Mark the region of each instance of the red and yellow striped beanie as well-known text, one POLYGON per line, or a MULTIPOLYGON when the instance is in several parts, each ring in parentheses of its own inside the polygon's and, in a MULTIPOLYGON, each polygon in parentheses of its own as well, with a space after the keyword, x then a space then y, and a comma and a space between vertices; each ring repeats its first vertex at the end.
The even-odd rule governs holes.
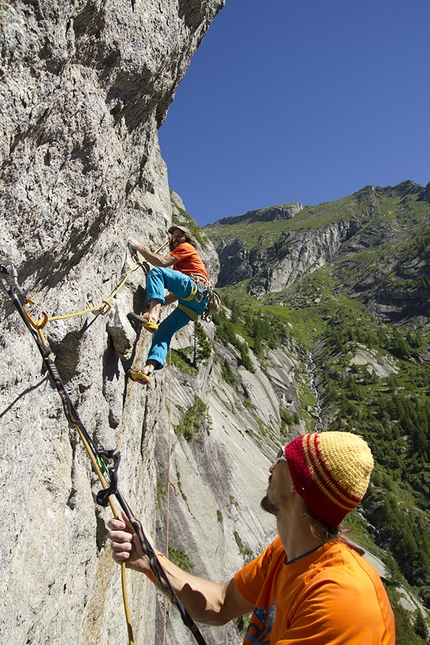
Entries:
POLYGON ((374 464, 372 454, 368 445, 361 437, 348 432, 326 431, 324 432, 304 434, 291 441, 285 448, 285 454, 295 489, 315 515, 331 526, 339 525, 348 512, 352 510, 362 499, 368 487, 371 472, 374 464))

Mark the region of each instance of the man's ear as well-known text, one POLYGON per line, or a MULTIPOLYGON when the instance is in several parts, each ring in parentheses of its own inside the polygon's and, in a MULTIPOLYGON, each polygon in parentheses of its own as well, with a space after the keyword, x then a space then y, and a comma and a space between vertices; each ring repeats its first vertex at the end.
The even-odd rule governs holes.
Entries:
MULTIPOLYGON (((291 473, 288 467, 289 483, 289 492, 293 494, 297 494, 291 475, 291 473)), ((287 461, 287 466, 288 466, 288 462, 287 461)))
POLYGON ((290 489, 290 493, 295 494, 297 494, 297 492, 294 485, 292 481, 291 480, 290 489))

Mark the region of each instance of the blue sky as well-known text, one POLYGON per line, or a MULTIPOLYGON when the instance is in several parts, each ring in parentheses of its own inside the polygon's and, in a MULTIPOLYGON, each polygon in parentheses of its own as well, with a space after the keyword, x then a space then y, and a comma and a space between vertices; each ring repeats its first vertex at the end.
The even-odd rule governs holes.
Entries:
POLYGON ((167 163, 170 187, 182 197, 187 211, 201 227, 221 218, 280 203, 299 202, 308 206, 339 199, 369 184, 380 186, 395 185, 409 179, 425 186, 430 179, 430 0, 245 0, 227 0, 194 56, 159 133, 162 156, 167 163))

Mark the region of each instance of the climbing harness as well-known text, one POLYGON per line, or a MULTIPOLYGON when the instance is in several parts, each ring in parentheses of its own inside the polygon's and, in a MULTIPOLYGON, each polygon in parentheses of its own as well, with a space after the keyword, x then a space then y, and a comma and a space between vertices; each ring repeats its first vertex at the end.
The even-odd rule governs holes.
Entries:
POLYGON ((220 309, 221 303, 221 299, 219 294, 215 290, 212 286, 209 280, 204 276, 200 274, 193 274, 191 277, 195 280, 197 280, 203 283, 205 289, 204 296, 208 298, 208 304, 206 308, 201 315, 203 321, 210 322, 212 318, 212 314, 216 313, 220 309))
MULTIPOLYGON (((199 293, 199 291, 198 286, 196 282, 193 282, 192 288, 190 294, 182 299, 185 301, 190 301, 198 298, 196 297, 199 293)), ((203 295, 198 301, 201 302, 202 298, 203 300, 203 295)), ((201 290, 200 293, 202 293, 201 290)))
MULTIPOLYGON (((98 477, 102 487, 96 497, 98 503, 106 508, 109 504, 114 517, 119 518, 113 499, 114 496, 123 512, 132 526, 138 538, 143 553, 148 556, 154 577, 158 582, 162 591, 169 596, 170 600, 179 610, 182 620, 192 633, 198 645, 206 645, 204 638, 196 625, 175 593, 160 562, 159 557, 146 536, 141 523, 135 516, 127 502, 118 489, 118 470, 120 462, 120 452, 115 450, 97 449, 93 441, 80 418, 58 372, 50 349, 44 337, 42 330, 47 321, 46 314, 40 322, 35 322, 25 306, 33 303, 24 293, 19 285, 16 267, 11 263, 2 263, 0 267, 0 287, 10 298, 18 313, 34 339, 49 374, 61 398, 64 412, 69 424, 76 429, 90 459, 93 468, 98 477)), ((132 627, 129 617, 128 602, 125 589, 125 564, 122 564, 122 584, 129 641, 130 645, 134 644, 132 627)))
MULTIPOLYGON (((200 315, 205 322, 210 322, 212 319, 212 315, 218 311, 221 305, 221 299, 218 293, 213 288, 209 280, 204 275, 196 273, 190 274, 189 275, 194 284, 190 293, 187 297, 181 299, 184 301, 190 301, 194 299, 199 303, 205 298, 208 298, 208 304, 204 311, 200 315)), ((179 304, 178 307, 183 311, 195 322, 198 320, 198 315, 185 305, 179 304)))
POLYGON ((183 311, 195 322, 198 320, 198 315, 196 312, 182 304, 183 303, 178 303, 177 307, 183 311))

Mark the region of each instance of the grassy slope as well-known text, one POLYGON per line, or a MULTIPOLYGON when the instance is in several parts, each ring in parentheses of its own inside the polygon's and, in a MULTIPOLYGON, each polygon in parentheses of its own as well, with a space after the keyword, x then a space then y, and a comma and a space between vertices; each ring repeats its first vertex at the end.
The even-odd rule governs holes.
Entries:
POLYGON ((212 225, 204 230, 215 243, 225 236, 231 239, 237 236, 249 250, 263 241, 270 247, 284 233, 323 225, 352 217, 360 218, 367 246, 346 243, 337 259, 280 293, 267 295, 256 300, 248 295, 248 282, 243 282, 222 290, 224 298, 239 305, 240 314, 235 327, 252 348, 254 341, 243 321, 251 316, 275 316, 279 330, 279 337, 288 332, 307 353, 318 351, 315 359, 323 414, 327 428, 345 429, 363 434, 372 445, 377 461, 371 486, 362 506, 362 515, 352 515, 352 521, 359 541, 385 559, 391 573, 391 593, 400 626, 399 642, 424 643, 404 619, 396 590, 399 581, 410 586, 426 605, 430 607, 430 370, 428 358, 430 343, 430 327, 427 319, 410 319, 406 324, 394 326, 371 317, 366 313, 364 304, 353 290, 358 284, 373 281, 374 291, 380 288, 412 292, 425 286, 430 244, 430 211, 428 202, 417 201, 417 193, 405 195, 394 190, 381 192, 369 200, 364 191, 333 203, 303 209, 293 220, 248 224, 212 225), (392 373, 382 377, 376 375, 370 364, 357 365, 352 361, 358 351, 395 366, 392 373))

